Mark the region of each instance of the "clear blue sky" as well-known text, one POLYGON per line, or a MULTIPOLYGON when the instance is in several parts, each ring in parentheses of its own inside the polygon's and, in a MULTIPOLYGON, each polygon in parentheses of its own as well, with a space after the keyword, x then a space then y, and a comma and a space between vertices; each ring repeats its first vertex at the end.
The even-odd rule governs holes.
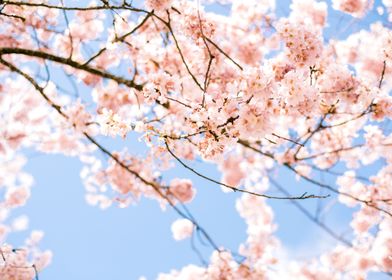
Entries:
MULTIPOLYGON (((46 231, 41 248, 53 250, 54 255, 53 262, 40 276, 40 280, 111 280, 136 279, 140 276, 145 276, 149 279, 154 279, 159 272, 167 272, 191 263, 201 264, 192 249, 189 240, 177 242, 171 236, 170 225, 178 217, 171 209, 163 213, 155 201, 143 199, 138 205, 123 209, 113 207, 104 211, 87 205, 84 198, 85 192, 79 174, 82 166, 78 159, 55 155, 43 155, 28 151, 29 161, 25 170, 34 175, 35 179, 32 196, 25 208, 17 210, 15 214, 27 214, 30 219, 30 228, 46 231)), ((197 189, 197 197, 189 206, 194 215, 220 245, 237 251, 239 243, 246 239, 245 226, 235 209, 235 201, 238 195, 233 193, 223 193, 219 187, 194 176, 186 170, 179 167, 164 176, 168 178, 175 176, 192 178, 197 189)), ((289 201, 268 201, 274 208, 278 229, 276 234, 287 247, 289 255, 300 259, 315 256, 324 249, 334 245, 335 241, 306 219, 289 201)), ((345 232, 352 213, 340 206, 334 206, 325 221, 338 232, 345 232)), ((306 191, 314 193, 316 189, 293 183, 293 178, 283 171, 279 174, 279 180, 295 194, 300 194, 306 191)), ((197 163, 195 167, 210 176, 219 179, 220 175, 214 166, 197 163)), ((123 144, 140 151, 144 150, 136 141, 127 139, 127 143, 105 141, 113 149, 117 149, 123 144)), ((26 232, 12 234, 10 241, 20 245, 26 236, 26 232)), ((348 22, 350 17, 333 12, 337 16, 332 19, 332 26, 342 20, 348 22)), ((308 209, 314 209, 316 201, 301 201, 308 209)), ((289 11, 286 1, 278 1, 283 11, 289 11)), ((210 248, 205 248, 203 254, 209 259, 210 248)), ((225 13, 225 8, 215 6, 211 8, 225 13)), ((374 21, 374 13, 365 20, 374 21)), ((377 275, 378 280, 385 277, 377 275)))

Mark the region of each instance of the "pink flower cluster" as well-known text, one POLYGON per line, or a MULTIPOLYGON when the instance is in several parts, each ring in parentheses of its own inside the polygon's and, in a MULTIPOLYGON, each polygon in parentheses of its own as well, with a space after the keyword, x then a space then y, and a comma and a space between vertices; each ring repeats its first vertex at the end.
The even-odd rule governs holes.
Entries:
POLYGON ((191 181, 187 179, 181 179, 175 178, 170 182, 170 186, 169 191, 176 199, 183 203, 189 203, 194 197, 196 193, 195 189, 192 186, 192 181, 191 181))
POLYGON ((290 61, 296 65, 300 67, 309 66, 316 64, 318 58, 320 58, 323 47, 318 30, 312 26, 306 25, 303 23, 297 23, 292 21, 282 20, 276 27, 283 41, 284 41, 288 51, 287 56, 290 61))
POLYGON ((334 10, 335 9, 350 14, 355 17, 363 17, 367 11, 371 10, 373 6, 374 0, 332 0, 334 10))
POLYGON ((171 229, 173 234, 173 238, 176 240, 182 240, 187 238, 191 236, 193 232, 194 228, 194 226, 192 222, 190 220, 186 219, 178 219, 172 224, 171 229))
POLYGON ((318 26, 323 26, 326 24, 327 16, 327 10, 328 8, 327 3, 319 1, 313 0, 293 0, 290 6, 291 12, 290 17, 297 22, 300 21, 304 22, 306 24, 314 24, 318 26))
POLYGON ((163 11, 169 8, 170 8, 170 6, 173 1, 171 0, 145 0, 145 3, 146 7, 152 10, 158 11, 163 11))
POLYGON ((52 257, 52 253, 49 251, 40 251, 37 246, 38 246, 39 242, 43 236, 42 232, 33 231, 29 239, 26 240, 26 247, 20 248, 14 248, 10 245, 4 243, 0 248, 0 274, 2 280, 20 280, 33 279, 38 277, 37 274, 50 264, 52 257))

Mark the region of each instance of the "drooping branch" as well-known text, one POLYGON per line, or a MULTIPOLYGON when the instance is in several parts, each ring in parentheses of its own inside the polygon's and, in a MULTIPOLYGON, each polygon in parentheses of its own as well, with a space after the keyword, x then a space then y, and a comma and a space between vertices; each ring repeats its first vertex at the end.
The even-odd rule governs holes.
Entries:
POLYGON ((165 138, 165 145, 168 152, 184 167, 189 170, 193 173, 200 177, 209 181, 215 184, 222 186, 235 192, 247 193, 248 194, 269 199, 286 200, 300 200, 314 198, 319 198, 317 199, 326 198, 330 196, 328 195, 323 196, 313 195, 307 195, 307 193, 304 193, 300 196, 288 196, 282 197, 276 196, 272 196, 264 194, 258 193, 244 189, 235 187, 218 181, 207 176, 197 171, 193 168, 189 166, 176 155, 174 153, 170 148, 167 140, 165 138))
MULTIPOLYGON (((148 180, 133 170, 125 163, 107 149, 89 134, 87 132, 83 132, 83 134, 89 142, 96 146, 99 150, 113 160, 122 168, 134 176, 146 185, 152 188, 161 198, 165 200, 178 215, 183 218, 191 221, 199 232, 204 236, 213 249, 219 252, 222 251, 215 242, 212 238, 202 226, 197 222, 193 216, 190 216, 183 212, 176 204, 167 194, 162 191, 162 189, 167 189, 167 187, 162 188, 157 182, 152 182, 148 180)), ((49 98, 45 93, 43 88, 30 76, 12 64, 6 61, 0 56, 0 63, 7 67, 12 71, 17 73, 26 79, 37 91, 45 100, 49 105, 53 108, 63 117, 68 121, 69 118, 64 112, 61 106, 58 105, 49 98)), ((74 124, 71 125, 75 126, 74 124)))

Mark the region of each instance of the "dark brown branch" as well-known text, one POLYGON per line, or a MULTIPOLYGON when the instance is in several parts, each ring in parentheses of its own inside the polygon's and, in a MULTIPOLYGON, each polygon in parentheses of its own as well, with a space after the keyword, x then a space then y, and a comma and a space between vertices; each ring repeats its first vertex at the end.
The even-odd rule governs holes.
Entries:
POLYGON ((66 7, 42 3, 22 2, 15 1, 11 1, 3 0, 3 4, 15 6, 22 6, 39 7, 51 9, 70 11, 83 11, 104 10, 108 10, 112 9, 117 10, 130 10, 136 12, 149 13, 149 12, 143 9, 135 8, 128 5, 114 6, 103 5, 99 6, 83 7, 66 7))
POLYGON ((8 14, 4 13, 1 11, 0 12, 0 16, 4 16, 6 17, 18 19, 22 21, 23 22, 27 21, 26 20, 26 19, 20 16, 12 14, 8 14))
POLYGON ((275 160, 275 158, 273 154, 268 152, 264 152, 258 149, 253 147, 249 142, 245 140, 240 139, 239 138, 238 143, 247 148, 254 151, 255 152, 272 159, 275 160))
POLYGON ((115 43, 117 41, 122 41, 126 39, 126 38, 134 33, 146 23, 148 19, 152 16, 154 11, 152 11, 148 13, 140 23, 129 32, 123 35, 118 38, 115 39, 115 43))
POLYGON ((107 50, 107 48, 105 47, 101 49, 97 52, 97 53, 88 59, 83 65, 87 66, 85 65, 87 65, 96 58, 100 56, 101 54, 107 50))
POLYGON ((136 84, 131 80, 100 70, 78 62, 71 59, 58 56, 42 51, 33 50, 18 48, 0 48, 0 55, 11 54, 20 54, 32 57, 46 59, 61 64, 70 66, 76 69, 82 70, 95 75, 105 78, 113 80, 120 84, 123 84, 129 87, 134 88, 140 91, 143 87, 142 85, 136 84))

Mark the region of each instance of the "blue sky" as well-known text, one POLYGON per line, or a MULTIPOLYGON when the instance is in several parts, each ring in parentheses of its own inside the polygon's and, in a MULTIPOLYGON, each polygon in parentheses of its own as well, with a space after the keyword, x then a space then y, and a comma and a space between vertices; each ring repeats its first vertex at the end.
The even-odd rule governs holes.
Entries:
MULTIPOLYGON (((29 160, 25 170, 34 175, 35 180, 31 198, 25 208, 17 210, 15 214, 27 214, 30 219, 30 229, 44 230, 45 234, 41 248, 53 250, 54 255, 53 262, 40 276, 41 280, 54 279, 61 280, 78 279, 107 280, 136 279, 140 276, 145 276, 149 279, 154 279, 159 272, 168 272, 172 269, 178 269, 190 263, 200 264, 197 255, 192 251, 190 241, 174 241, 171 235, 170 225, 178 216, 169 209, 163 213, 155 201, 143 199, 135 206, 123 209, 112 207, 104 211, 87 205, 84 198, 85 191, 80 178, 81 164, 78 159, 56 155, 44 155, 26 150, 29 160)), ((235 209, 235 201, 239 194, 223 193, 219 187, 195 176, 180 166, 165 174, 166 179, 176 176, 192 179, 197 189, 197 197, 188 207, 202 226, 206 228, 217 243, 230 249, 237 250, 239 244, 246 239, 245 225, 235 209)), ((309 258, 334 245, 335 241, 308 220, 288 201, 268 201, 274 210, 278 227, 276 234, 287 248, 289 255, 299 259, 309 258)), ((352 214, 343 207, 336 204, 325 219, 337 232, 346 232, 352 214)), ((281 170, 278 180, 294 194, 302 194, 305 190, 313 194, 315 189, 304 184, 293 183, 293 178, 288 172, 281 170)), ((132 137, 125 142, 104 140, 111 149, 117 149, 124 145, 131 147, 140 153, 144 149, 132 137)), ((218 180, 221 176, 213 165, 194 163, 197 169, 218 180)), ((12 234, 10 240, 20 245, 26 236, 26 232, 12 234)), ((347 21, 351 18, 329 10, 337 16, 332 21, 332 26, 342 19, 347 21)), ((313 200, 300 202, 309 209, 314 209, 317 202, 313 200)), ((209 259, 210 249, 201 245, 205 258, 209 259)), ((367 23, 375 20, 374 13, 365 19, 367 23)), ((225 9, 215 5, 211 8, 224 13, 225 9)), ((278 1, 279 5, 286 6, 287 1, 278 1)), ((387 279, 379 275, 372 275, 378 279, 387 279)), ((275 189, 272 193, 279 194, 275 189)))

